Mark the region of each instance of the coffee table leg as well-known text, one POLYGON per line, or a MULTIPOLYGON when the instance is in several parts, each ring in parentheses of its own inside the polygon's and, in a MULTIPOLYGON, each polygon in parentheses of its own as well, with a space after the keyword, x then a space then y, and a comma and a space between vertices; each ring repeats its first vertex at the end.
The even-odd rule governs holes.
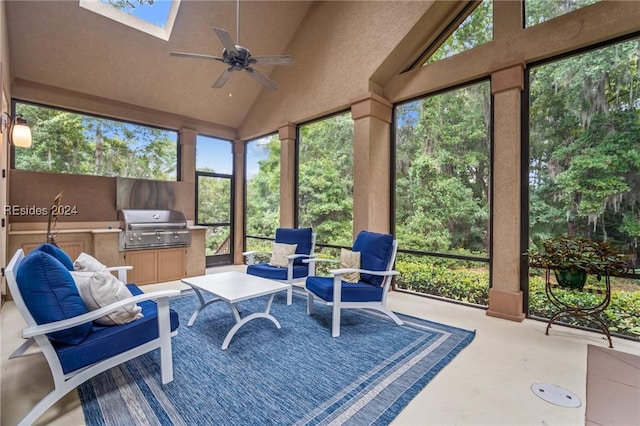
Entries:
POLYGON ((275 293, 270 295, 264 312, 253 313, 241 319, 240 313, 237 308, 236 304, 232 303, 230 307, 234 316, 236 323, 227 334, 222 345, 222 349, 226 350, 235 334, 243 325, 252 320, 258 318, 265 318, 271 320, 279 330, 281 326, 277 319, 269 313, 275 293))
POLYGON ((211 304, 216 301, 220 300, 219 298, 215 298, 207 302, 205 302, 204 298, 201 293, 199 289, 195 287, 192 287, 199 300, 200 304, 200 305, 194 312, 188 322, 187 326, 192 326, 199 315, 200 312, 207 306, 211 304))

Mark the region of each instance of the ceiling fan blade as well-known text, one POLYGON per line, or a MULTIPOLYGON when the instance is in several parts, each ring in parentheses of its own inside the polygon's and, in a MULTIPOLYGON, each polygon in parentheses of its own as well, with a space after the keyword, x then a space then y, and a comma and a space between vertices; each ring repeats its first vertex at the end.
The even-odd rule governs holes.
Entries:
POLYGON ((227 31, 219 28, 214 27, 214 31, 220 40, 227 52, 237 56, 237 51, 234 43, 231 38, 231 37, 227 31))
POLYGON ((212 88, 222 88, 230 76, 234 69, 230 67, 223 72, 214 83, 213 82, 212 88))
POLYGON ((293 57, 289 55, 273 55, 271 56, 251 56, 251 62, 258 65, 293 65, 293 57))
POLYGON ((248 67, 246 70, 252 77, 269 89, 274 91, 277 90, 278 86, 271 80, 263 74, 256 70, 252 68, 248 67))
POLYGON ((216 61, 224 62, 224 59, 220 57, 212 56, 208 55, 191 53, 179 52, 170 52, 171 57, 172 56, 183 57, 201 59, 215 60, 216 61))

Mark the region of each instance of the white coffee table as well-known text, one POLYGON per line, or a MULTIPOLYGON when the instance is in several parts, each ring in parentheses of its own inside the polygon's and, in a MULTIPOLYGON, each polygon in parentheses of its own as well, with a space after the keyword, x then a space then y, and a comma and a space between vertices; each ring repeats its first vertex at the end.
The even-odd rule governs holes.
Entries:
POLYGON ((291 285, 235 271, 219 273, 187 278, 180 280, 184 283, 192 287, 200 301, 200 305, 193 313, 187 325, 192 326, 201 311, 207 306, 218 300, 223 300, 229 304, 235 319, 236 323, 227 334, 222 345, 223 350, 227 349, 231 340, 237 331, 246 323, 257 318, 265 318, 271 320, 279 330, 281 326, 275 317, 270 314, 270 309, 275 293, 282 291, 291 292, 291 285), (264 311, 253 313, 242 318, 236 304, 242 301, 262 296, 270 295, 264 311), (216 296, 212 300, 204 301, 203 292, 216 296))

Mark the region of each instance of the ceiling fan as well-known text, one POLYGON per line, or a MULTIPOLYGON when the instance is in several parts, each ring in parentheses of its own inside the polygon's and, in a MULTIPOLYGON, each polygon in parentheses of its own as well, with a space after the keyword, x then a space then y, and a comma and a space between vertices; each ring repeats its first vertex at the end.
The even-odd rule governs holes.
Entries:
MULTIPOLYGON (((229 66, 218 78, 212 85, 213 88, 222 88, 233 72, 245 70, 251 76, 270 90, 277 90, 278 86, 266 76, 251 66, 256 65, 293 65, 293 57, 288 55, 252 56, 251 52, 247 48, 233 42, 230 35, 226 30, 214 27, 213 30, 220 40, 223 46, 222 57, 194 53, 174 52, 169 53, 173 56, 212 60, 225 63, 229 66)), ((236 14, 237 28, 236 39, 239 43, 239 0, 238 0, 236 14)))

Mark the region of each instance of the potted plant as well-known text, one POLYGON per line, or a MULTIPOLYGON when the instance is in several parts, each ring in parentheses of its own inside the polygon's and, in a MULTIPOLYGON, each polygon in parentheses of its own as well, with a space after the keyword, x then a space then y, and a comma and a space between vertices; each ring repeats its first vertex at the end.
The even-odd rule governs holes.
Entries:
POLYGON ((629 266, 626 255, 620 254, 608 243, 582 238, 560 236, 542 241, 540 249, 531 249, 527 252, 530 266, 553 269, 559 286, 581 289, 584 285, 588 274, 595 274, 599 281, 603 275, 614 276, 622 274, 629 270, 629 266))

